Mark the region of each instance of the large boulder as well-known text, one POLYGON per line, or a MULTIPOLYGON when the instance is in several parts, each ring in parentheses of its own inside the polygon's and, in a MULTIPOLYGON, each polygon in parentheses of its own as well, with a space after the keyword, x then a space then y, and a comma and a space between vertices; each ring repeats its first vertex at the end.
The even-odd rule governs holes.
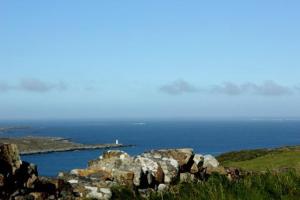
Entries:
POLYGON ((1 165, 0 172, 2 174, 7 174, 14 175, 15 171, 21 167, 22 162, 20 158, 18 149, 16 145, 14 144, 0 144, 0 167, 1 165))
POLYGON ((127 159, 131 157, 126 153, 126 152, 118 150, 111 150, 104 152, 102 156, 100 156, 100 159, 108 159, 115 158, 124 159, 128 158, 127 159))
POLYGON ((108 188, 102 188, 87 186, 85 186, 85 189, 88 190, 86 197, 88 198, 100 200, 107 200, 111 199, 112 195, 112 193, 110 189, 108 188))
POLYGON ((40 178, 38 175, 37 166, 33 164, 24 161, 22 162, 20 158, 18 149, 15 144, 0 144, 0 199, 31 199, 35 200, 54 199, 74 199, 73 190, 70 184, 64 182, 57 179, 53 180, 40 178))
POLYGON ((169 184, 174 182, 178 179, 179 167, 178 163, 175 159, 171 158, 163 158, 160 160, 157 159, 157 161, 160 165, 163 171, 164 175, 164 183, 169 184))
POLYGON ((184 148, 180 149, 167 149, 157 150, 153 150, 149 152, 144 153, 143 156, 148 157, 159 159, 167 158, 176 160, 178 164, 180 172, 184 172, 189 171, 189 170, 193 164, 193 158, 194 152, 193 154, 193 149, 187 148, 184 148))
POLYGON ((179 171, 179 166, 178 161, 171 157, 162 157, 162 155, 161 154, 153 153, 149 153, 149 152, 141 155, 141 156, 149 159, 155 162, 160 166, 162 170, 164 175, 163 180, 163 182, 169 184, 176 181, 178 177, 179 171))
POLYGON ((203 161, 202 172, 205 172, 205 176, 210 175, 214 173, 217 173, 222 175, 226 175, 227 173, 224 167, 220 165, 216 158, 211 155, 205 155, 203 161))
POLYGON ((111 169, 118 168, 125 165, 131 165, 133 162, 133 158, 129 156, 126 152, 118 150, 109 150, 111 151, 104 152, 102 156, 99 157, 99 159, 91 161, 88 163, 89 168, 107 168, 111 169))
POLYGON ((208 167, 217 168, 219 165, 219 163, 215 157, 211 155, 205 155, 204 157, 203 166, 204 168, 208 167))
POLYGON ((17 146, 14 144, 0 144, 0 191, 1 191, 0 195, 0 199, 4 199, 9 197, 6 196, 9 196, 25 184, 26 180, 24 180, 24 177, 20 177, 16 176, 16 175, 19 170, 20 173, 20 167, 21 169, 22 162, 20 159, 19 152, 17 146))
POLYGON ((195 174, 199 173, 200 172, 202 167, 203 167, 204 157, 203 155, 199 154, 195 154, 193 157, 193 163, 190 170, 190 173, 195 174))
POLYGON ((134 185, 134 172, 129 170, 115 169, 114 170, 113 168, 112 173, 113 180, 119 184, 123 185, 132 186, 134 185))
POLYGON ((141 167, 144 177, 146 177, 148 185, 151 185, 157 183, 162 183, 164 178, 164 175, 163 170, 159 163, 154 160, 153 159, 139 156, 135 159, 135 163, 141 167))
POLYGON ((105 174, 106 177, 110 177, 109 179, 121 184, 132 185, 139 186, 141 182, 142 169, 140 165, 139 165, 133 160, 135 159, 131 157, 126 153, 122 151, 116 150, 106 151, 98 160, 95 160, 89 163, 89 165, 88 170, 97 171, 100 173, 105 174))

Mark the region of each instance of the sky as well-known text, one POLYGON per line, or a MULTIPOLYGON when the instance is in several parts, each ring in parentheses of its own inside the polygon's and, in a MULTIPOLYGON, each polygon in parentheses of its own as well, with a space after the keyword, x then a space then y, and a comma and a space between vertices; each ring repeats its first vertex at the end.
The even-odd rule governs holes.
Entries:
POLYGON ((155 0, 103 1, 55 0, 49 1, 29 0, 25 1, 9 0, 1 0, 0 5, 0 119, 93 118, 125 119, 136 118, 181 118, 185 119, 204 118, 276 117, 277 118, 300 117, 300 0, 249 0, 207 1, 155 0))

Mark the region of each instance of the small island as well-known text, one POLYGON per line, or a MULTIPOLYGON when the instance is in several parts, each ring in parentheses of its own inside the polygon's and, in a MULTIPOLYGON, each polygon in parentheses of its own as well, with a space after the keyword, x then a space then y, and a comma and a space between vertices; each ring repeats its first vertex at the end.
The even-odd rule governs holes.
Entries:
POLYGON ((11 131, 20 130, 29 129, 32 127, 28 126, 11 126, 7 127, 0 127, 0 134, 2 131, 2 133, 11 131))
POLYGON ((45 137, 31 136, 27 136, 25 137, 14 137, 0 138, 0 143, 7 144, 16 144, 19 150, 21 155, 39 154, 44 153, 60 152, 80 150, 105 149, 108 148, 112 148, 129 147, 134 145, 126 145, 117 143, 101 144, 83 144, 77 143, 65 138, 59 137, 45 137))

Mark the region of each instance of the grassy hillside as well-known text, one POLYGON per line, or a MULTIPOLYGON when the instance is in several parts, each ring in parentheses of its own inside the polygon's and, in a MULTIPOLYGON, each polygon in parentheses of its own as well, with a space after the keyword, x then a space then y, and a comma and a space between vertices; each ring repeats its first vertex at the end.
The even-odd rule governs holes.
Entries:
POLYGON ((266 149, 248 150, 236 152, 231 152, 223 154, 217 157, 223 166, 230 167, 236 167, 251 171, 255 171, 259 173, 251 173, 242 179, 237 181, 230 181, 224 176, 216 174, 213 175, 206 181, 190 183, 185 183, 173 186, 167 192, 159 193, 153 192, 148 198, 143 198, 138 194, 127 188, 117 187, 113 189, 113 193, 114 199, 132 199, 163 200, 266 200, 268 199, 275 200, 279 199, 284 200, 299 200, 300 194, 300 146, 294 146, 292 147, 285 147, 273 149, 266 149))
POLYGON ((279 171, 287 169, 295 169, 298 174, 300 174, 300 146, 294 146, 292 147, 285 147, 273 149, 263 149, 251 150, 236 152, 231 152, 220 155, 218 159, 224 167, 234 167, 241 168, 245 170, 256 171, 279 170, 279 171))

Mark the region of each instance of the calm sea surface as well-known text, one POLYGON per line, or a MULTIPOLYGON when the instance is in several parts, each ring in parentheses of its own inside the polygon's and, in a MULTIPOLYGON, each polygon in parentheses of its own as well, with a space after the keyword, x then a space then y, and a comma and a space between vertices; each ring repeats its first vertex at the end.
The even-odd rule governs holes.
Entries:
MULTIPOLYGON (((25 130, 18 130, 3 134, 0 133, 0 136, 8 136, 12 137, 29 135, 42 136, 56 136, 68 138, 76 142, 89 144, 106 143, 114 143, 117 138, 121 144, 133 144, 137 147, 124 148, 129 154, 134 155, 151 149, 166 148, 189 147, 200 153, 208 153, 216 155, 225 152, 235 150, 268 147, 274 147, 286 145, 295 145, 300 144, 300 121, 282 121, 278 120, 270 121, 262 121, 246 120, 244 121, 144 121, 140 122, 130 121, 115 121, 111 122, 107 121, 33 121, 20 122, 4 121, 0 122, 0 126, 17 125, 28 125, 33 128, 25 130)), ((59 171, 67 171, 74 168, 82 168, 86 167, 89 160, 97 158, 101 154, 102 150, 94 150, 92 151, 79 151, 23 156, 22 159, 37 164, 41 175, 50 176, 56 176, 59 171)))

